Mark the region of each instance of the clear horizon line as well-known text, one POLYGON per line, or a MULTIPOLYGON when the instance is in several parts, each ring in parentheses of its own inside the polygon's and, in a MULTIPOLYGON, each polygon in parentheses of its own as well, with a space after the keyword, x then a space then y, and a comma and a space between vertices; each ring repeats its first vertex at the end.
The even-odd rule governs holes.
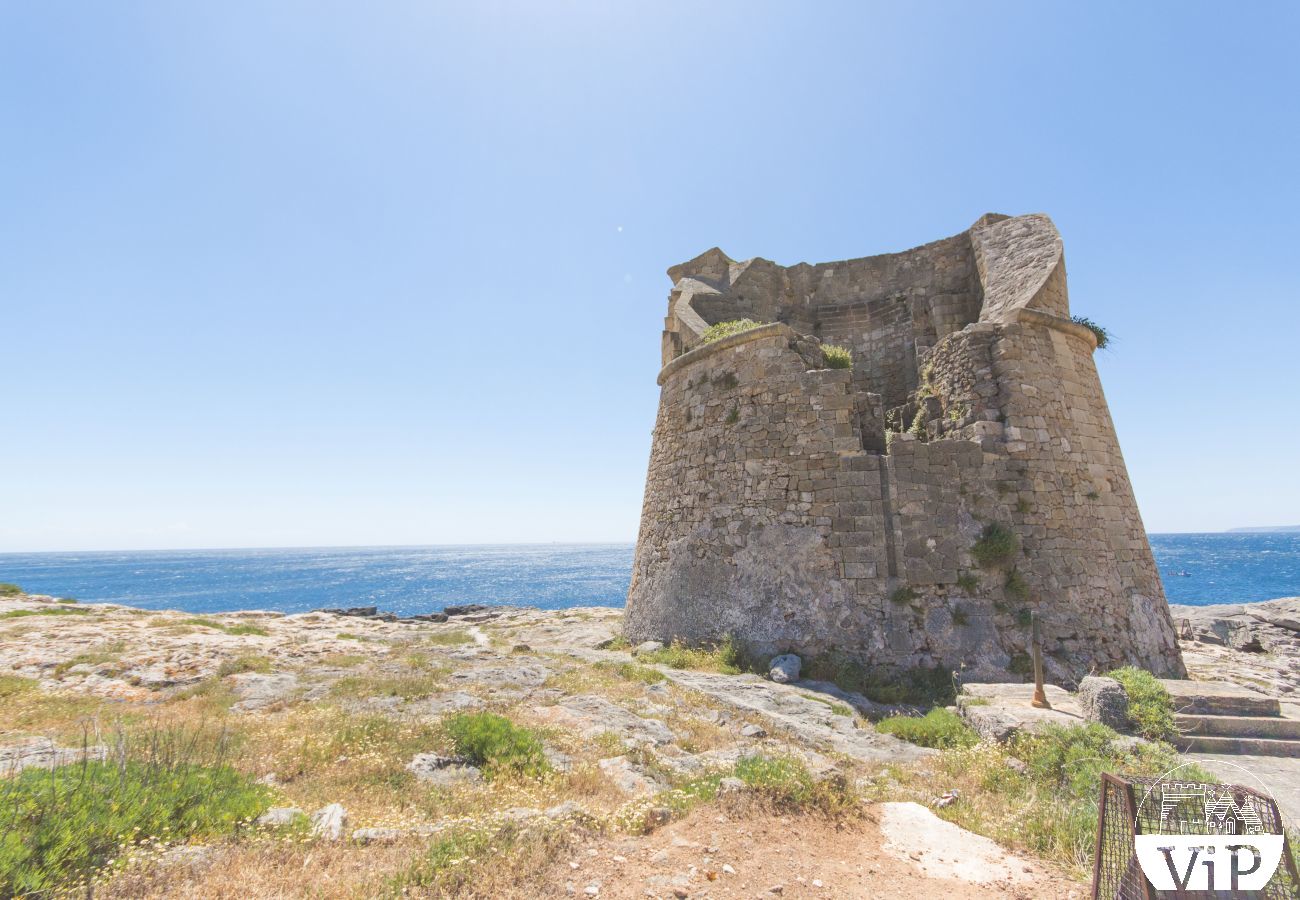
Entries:
MULTIPOLYGON (((0 557, 47 554, 136 553, 229 552, 264 551, 424 549, 503 547, 579 546, 635 546, 635 540, 555 540, 551 541, 487 541, 460 543, 396 544, 258 545, 254 546, 198 547, 157 547, 90 549, 64 549, 0 551, 0 557)), ((1180 535, 1213 535, 1234 533, 1234 529, 1223 529, 1216 531, 1173 531, 1145 532, 1149 536, 1180 535)), ((1281 530, 1254 533, 1289 533, 1281 530)))
POLYGON ((45 554, 114 553, 222 552, 237 552, 267 550, 368 550, 391 549, 426 549, 502 547, 587 546, 634 546, 635 540, 556 540, 550 541, 471 542, 465 543, 405 544, 269 545, 213 547, 164 547, 34 550, 0 551, 0 557, 45 554))

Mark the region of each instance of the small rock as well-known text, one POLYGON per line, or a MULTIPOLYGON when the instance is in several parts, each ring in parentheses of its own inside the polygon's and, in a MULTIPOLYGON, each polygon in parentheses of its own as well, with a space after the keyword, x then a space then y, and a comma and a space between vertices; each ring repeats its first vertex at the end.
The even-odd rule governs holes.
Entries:
POLYGON ((772 659, 769 668, 769 676, 772 681, 780 683, 788 683, 798 680, 801 669, 801 662, 800 657, 794 654, 782 654, 772 659))
POLYGON ((600 885, 596 881, 587 885, 584 890, 584 893, 588 896, 594 897, 599 895, 600 891, 600 885))
POLYGON ((564 819, 585 816, 585 810, 575 801, 569 800, 551 807, 545 810, 544 815, 549 819, 564 819))
POLYGON ((729 864, 723 864, 722 870, 725 874, 732 875, 736 874, 735 868, 729 864))
POLYGON ((464 758, 443 756, 433 753, 416 754, 406 768, 420 781, 443 786, 468 782, 477 782, 482 780, 482 775, 479 769, 471 765, 464 758))
POLYGON ((741 730, 741 735, 747 738, 763 738, 767 736, 766 730, 761 726, 754 724, 747 724, 741 730))
POLYGON ((403 830, 395 828, 372 827, 353 830, 352 839, 356 842, 363 845, 390 843, 398 840, 406 834, 403 830))
POLYGON ((191 874, 196 874, 200 871, 207 868, 215 861, 213 848, 201 845, 173 847, 167 850, 157 859, 157 866, 164 868, 174 868, 183 867, 191 870, 191 874))
POLYGON ((348 819, 346 810, 339 803, 332 803, 322 808, 311 815, 310 820, 313 834, 326 840, 336 841, 342 838, 348 819))
POLYGON ((739 778, 733 776, 729 776, 721 779, 719 783, 718 793, 721 795, 745 791, 747 786, 745 782, 739 778))
POLYGON ((268 827, 281 827, 290 825, 298 817, 304 815, 304 811, 296 807, 278 807, 269 809, 256 819, 255 824, 268 827))
POLYGON ((771 886, 769 889, 769 893, 778 895, 783 894, 783 885, 779 884, 771 886))
POLYGON ((652 808, 646 812, 645 817, 646 824, 651 827, 659 827, 665 825, 671 821, 672 815, 671 808, 660 806, 652 808))
POLYGON ((639 655, 653 653, 661 650, 665 647, 661 641, 648 640, 637 645, 633 650, 633 655, 639 655))
POLYGON ((680 887, 673 888, 673 896, 679 900, 686 900, 689 896, 688 891, 680 887))

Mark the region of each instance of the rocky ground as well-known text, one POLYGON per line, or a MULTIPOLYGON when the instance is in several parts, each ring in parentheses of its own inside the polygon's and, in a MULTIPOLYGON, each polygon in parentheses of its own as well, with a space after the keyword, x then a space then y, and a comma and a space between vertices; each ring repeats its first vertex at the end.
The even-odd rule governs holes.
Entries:
MULTIPOLYGON (((961 765, 871 727, 890 709, 821 681, 778 682, 756 675, 649 664, 616 644, 622 611, 604 608, 557 611, 468 607, 444 616, 402 620, 361 610, 285 615, 255 611, 205 616, 23 596, 0 600, 0 775, 112 755, 118 733, 149 728, 217 729, 229 737, 231 762, 272 789, 276 802, 262 824, 304 822, 301 838, 155 846, 97 889, 104 897, 376 896, 426 858, 432 841, 467 824, 493 837, 527 828, 547 836, 501 856, 495 868, 466 857, 478 880, 458 889, 467 896, 748 897, 1083 896, 1079 866, 1068 872, 1005 849, 935 816, 944 777, 954 779, 961 765), (689 785, 753 756, 794 759, 815 778, 865 785, 865 814, 847 819, 755 805, 732 777, 715 800, 688 804, 689 785), (451 752, 442 725, 450 715, 477 710, 496 711, 544 738, 548 772, 542 777, 493 779, 451 752)), ((1232 681, 1291 701, 1300 700, 1300 598, 1248 606, 1174 607, 1186 661, 1194 678, 1232 681)), ((1265 760, 1283 781, 1289 781, 1295 760, 1265 760)))
POLYGON ((762 677, 642 665, 626 650, 607 649, 618 633, 622 612, 604 607, 548 612, 524 609, 468 609, 443 621, 398 620, 320 612, 297 615, 251 612, 204 616, 24 596, 0 601, 0 767, 5 773, 112 753, 115 732, 144 728, 219 729, 230 738, 231 762, 275 791, 275 805, 263 823, 304 821, 302 840, 155 847, 96 890, 101 897, 372 896, 416 864, 446 829, 481 822, 484 828, 570 822, 584 826, 530 862, 527 853, 493 881, 490 866, 468 896, 505 896, 520 883, 519 896, 913 896, 937 892, 968 896, 1082 897, 1084 886, 1051 867, 1013 854, 937 818, 927 808, 938 792, 920 769, 935 752, 875 731, 865 716, 883 708, 822 682, 779 684, 762 677), (902 812, 880 803, 847 820, 746 806, 744 785, 725 782, 717 800, 691 805, 679 801, 684 785, 754 755, 795 760, 815 777, 873 785, 889 771, 904 784, 902 812), (544 737, 549 771, 543 778, 492 778, 451 754, 438 724, 454 713, 484 709, 499 712, 544 737), (921 835, 947 828, 941 854, 921 835))
POLYGON ((1189 676, 1203 680, 1227 680, 1280 698, 1300 700, 1300 596, 1258 603, 1199 606, 1172 605, 1171 609, 1189 676))

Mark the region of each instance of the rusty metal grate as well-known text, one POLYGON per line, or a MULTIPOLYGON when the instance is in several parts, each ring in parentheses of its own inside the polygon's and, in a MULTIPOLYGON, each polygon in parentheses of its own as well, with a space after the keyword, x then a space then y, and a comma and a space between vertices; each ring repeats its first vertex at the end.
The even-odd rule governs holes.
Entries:
MULTIPOLYGON (((1247 787, 1237 785, 1188 783, 1141 777, 1126 780, 1106 773, 1102 777, 1093 883, 1093 900, 1214 900, 1227 896, 1223 891, 1157 891, 1143 875, 1135 851, 1134 834, 1207 834, 1207 828, 1217 828, 1222 834, 1233 833, 1239 822, 1244 822, 1264 833, 1285 834, 1282 820, 1274 800, 1247 787), (1234 816, 1225 815, 1207 827, 1207 801, 1210 808, 1234 809, 1234 816)), ((1239 892, 1240 897, 1261 900, 1296 900, 1300 895, 1300 879, 1289 846, 1284 846, 1281 864, 1265 891, 1239 892)))

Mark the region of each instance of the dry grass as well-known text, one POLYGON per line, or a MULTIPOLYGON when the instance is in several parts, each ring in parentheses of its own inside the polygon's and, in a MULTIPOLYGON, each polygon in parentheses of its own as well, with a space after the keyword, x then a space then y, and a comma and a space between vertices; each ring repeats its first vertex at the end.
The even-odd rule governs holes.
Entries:
POLYGON ((349 842, 335 843, 267 841, 216 847, 211 867, 196 869, 176 865, 164 866, 146 860, 96 889, 95 896, 109 900, 259 900, 279 900, 286 897, 309 897, 321 900, 350 900, 377 895, 377 886, 407 870, 419 857, 428 838, 412 838, 391 845, 363 847, 349 842))

